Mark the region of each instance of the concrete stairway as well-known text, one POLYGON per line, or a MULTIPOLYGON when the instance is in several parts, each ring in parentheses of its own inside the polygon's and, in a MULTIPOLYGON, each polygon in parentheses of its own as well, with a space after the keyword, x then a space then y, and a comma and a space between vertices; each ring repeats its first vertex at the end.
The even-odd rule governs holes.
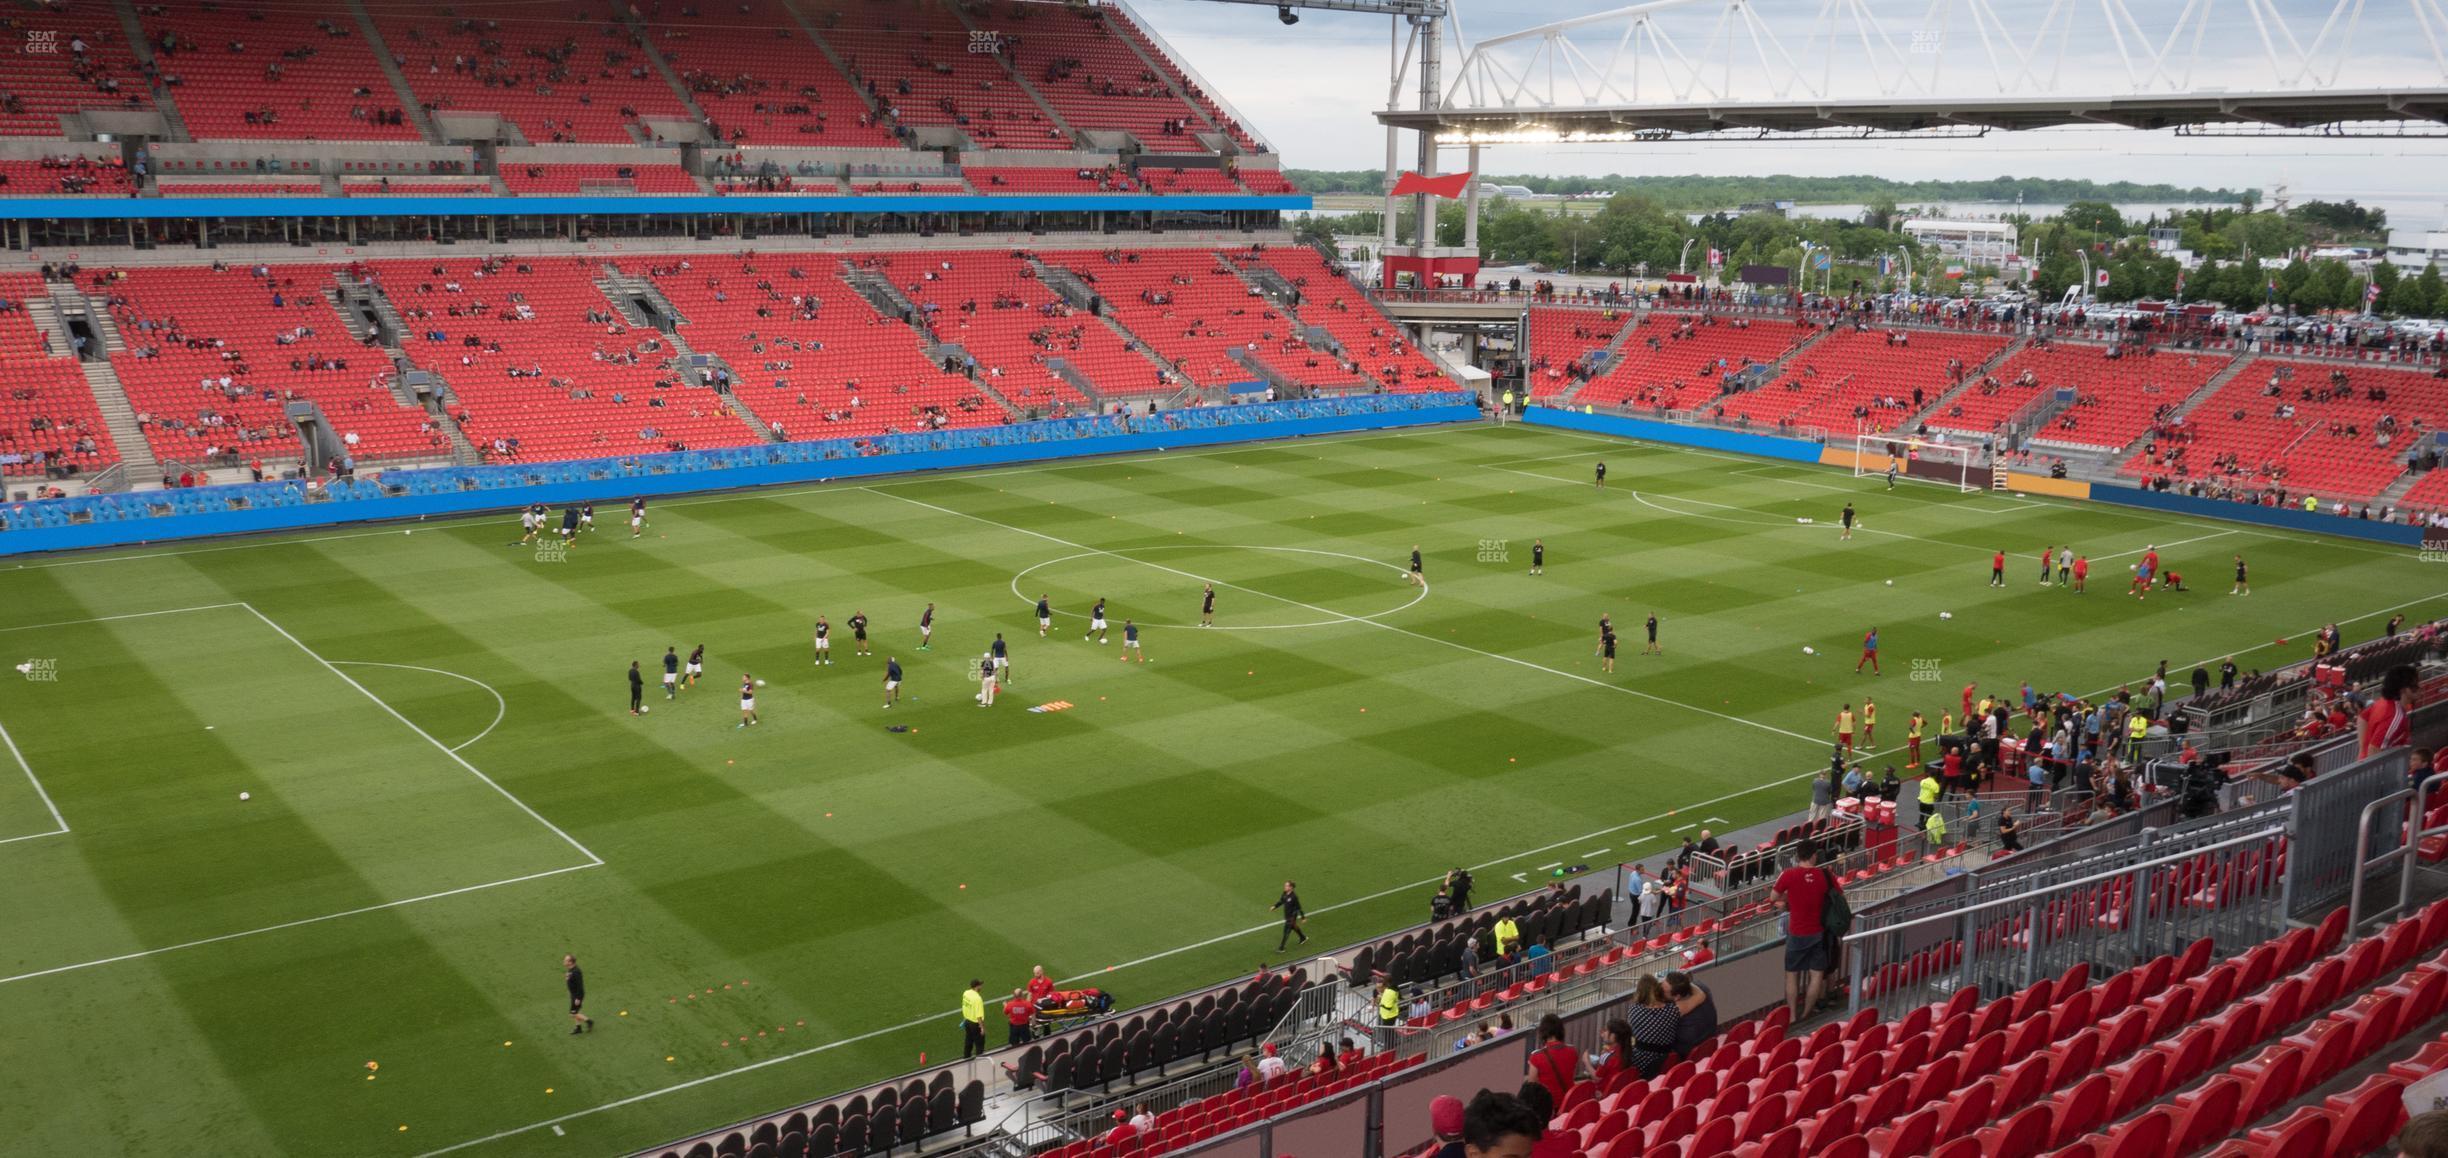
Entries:
MULTIPOLYGON (((139 65, 154 62, 155 55, 139 18, 130 0, 113 0, 113 6, 133 56, 139 65)), ((168 87, 158 84, 150 86, 150 94, 156 109, 161 115, 175 140, 189 141, 193 139, 168 87)))
MULTIPOLYGON (((1084 313, 1089 311, 1091 302, 1102 297, 1073 271, 1049 265, 1032 254, 1027 260, 1042 284, 1053 290, 1069 304, 1084 313)), ((1173 373, 1174 369, 1147 344, 1122 325, 1109 312, 1094 315, 1109 331, 1125 341, 1129 347, 1142 355, 1153 370, 1173 373)), ((1072 383, 1102 408, 1106 405, 1103 393, 1086 387, 1083 375, 1072 383)), ((1137 394, 1155 392, 1152 387, 1145 391, 1125 390, 1121 393, 1137 394)), ((1073 374, 1065 374, 1066 380, 1073 380, 1073 374)))
POLYGON ((665 79, 695 121, 702 125, 707 121, 708 117, 664 55, 656 48, 643 15, 635 5, 619 7, 627 25, 636 36, 638 43, 652 67, 665 79))
POLYGON ((1895 429, 1912 430, 1935 415, 1942 414, 1947 407, 1968 390, 1974 388, 1984 377, 1992 374, 2010 358, 2028 346, 2029 338, 2018 337, 1980 365, 1971 369, 1963 378, 1900 422, 1895 429))
POLYGON ((429 143, 443 143, 437 128, 418 100, 395 60, 394 55, 378 31, 374 22, 359 0, 347 0, 347 11, 354 17, 367 45, 374 55, 400 103, 406 117, 429 143))
POLYGON ((119 453, 132 486, 152 485, 161 477, 161 467, 136 419, 136 412, 120 380, 107 360, 82 362, 80 367, 119 453))
MULTIPOLYGON (((990 53, 1016 88, 1029 97, 1039 110, 1067 141, 1078 142, 1080 138, 1068 123, 1038 89, 1017 71, 1008 55, 1000 51, 990 53)), ((984 32, 963 5, 951 5, 951 10, 972 34, 984 32)))
POLYGON ((1112 39, 1128 47, 1136 57, 1146 64, 1150 72, 1160 78, 1168 90, 1193 112, 1194 116, 1211 131, 1229 140, 1229 133, 1211 116, 1200 102, 1191 98, 1181 87, 1176 78, 1176 72, 1171 62, 1152 58, 1136 37, 1123 30, 1112 27, 1112 13, 1100 9, 1098 19, 1104 22, 1112 39))

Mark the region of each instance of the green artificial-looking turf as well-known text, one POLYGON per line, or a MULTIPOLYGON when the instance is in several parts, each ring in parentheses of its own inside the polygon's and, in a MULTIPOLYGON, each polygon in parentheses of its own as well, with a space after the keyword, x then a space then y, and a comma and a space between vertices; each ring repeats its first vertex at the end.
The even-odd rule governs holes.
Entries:
POLYGON ((0 851, 0 1066, 12 1088, 12 1150, 413 1155, 489 1137, 473 1153, 609 1153, 650 1145, 957 1055, 956 995, 973 975, 998 993, 1039 963, 1143 1003, 1279 959, 1267 909, 1283 877, 1298 878, 1319 949, 1422 919, 1434 876, 1469 863, 1490 897, 1554 862, 1608 864, 1665 850, 1679 825, 1732 827, 1801 809, 1840 702, 1878 691, 1887 746, 1916 706, 1936 720, 1965 682, 2085 692, 2234 653, 2247 669, 2302 657, 2324 621, 2368 639, 2390 611, 2448 612, 2440 582, 2410 552, 2123 509, 1979 494, 1523 428, 1469 427, 655 503, 636 543, 617 504, 565 562, 540 562, 504 517, 0 564, 0 656, 56 661, 54 681, 0 681, 0 721, 71 832, 0 753, 0 851), (2069 540, 2097 564, 2088 596, 2037 587, 2034 551, 2069 540), (2138 602, 2121 594, 2128 565, 2152 542, 2197 590, 2138 602), (972 705, 974 663, 995 630, 1012 642, 1015 681, 991 712, 972 705), (708 679, 669 705, 655 686, 664 647, 708 645, 708 679), (559 960, 572 951, 587 968, 596 1034, 568 1037, 559 960), (1600 611, 1622 631, 1621 671, 1605 677, 1592 653, 1600 611), (734 728, 741 673, 768 679, 756 729, 734 728), (810 666, 809 623, 820 610, 836 625, 835 667, 810 666), (1884 679, 1852 674, 1862 630, 1884 629, 1884 679), (909 701, 881 709, 882 654, 903 660, 909 701), (624 669, 645 660, 651 715, 628 717, 624 669), (1145 622, 1147 665, 1117 662, 1124 617, 1145 622), (1108 597, 1114 644, 1084 643, 1082 614, 1108 597), (1218 582, 1220 629, 1194 628, 1200 579, 1218 582), (1419 601, 1398 568, 1417 542, 1433 588, 1419 601), (869 614, 878 657, 854 659, 846 619, 869 614), (2254 595, 2226 595, 2233 552, 2253 560, 2254 595), (1641 618, 1656 611, 1668 654, 1641 656, 1641 618), (935 650, 915 652, 919 608, 938 604, 935 650), (1866 529, 1838 544, 1832 520, 1850 497, 1866 529), (1057 633, 1038 639, 1029 600, 1054 598, 1057 633), (1987 587, 1991 549, 2010 552, 2007 588, 1987 587), (1532 538, 1548 543, 1548 575, 1526 575, 1532 538))

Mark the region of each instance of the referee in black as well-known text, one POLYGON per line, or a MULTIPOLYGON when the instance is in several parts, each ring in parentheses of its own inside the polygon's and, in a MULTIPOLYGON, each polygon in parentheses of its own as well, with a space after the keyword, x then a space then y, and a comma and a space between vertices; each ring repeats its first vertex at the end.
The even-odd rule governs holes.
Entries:
POLYGON ((1280 898, 1270 907, 1281 912, 1283 923, 1278 949, 1279 954, 1285 950, 1292 937, 1297 936, 1304 945, 1307 939, 1303 925, 1305 912, 1292 880, 1285 880, 1280 898))
POLYGON ((643 679, 639 661, 633 660, 628 672, 630 696, 629 714, 635 716, 640 714, 643 701, 643 679))
POLYGON ((569 1010, 573 1020, 572 1036, 591 1031, 594 1021, 582 1012, 585 993, 583 972, 573 954, 564 954, 565 981, 569 996, 569 1010))

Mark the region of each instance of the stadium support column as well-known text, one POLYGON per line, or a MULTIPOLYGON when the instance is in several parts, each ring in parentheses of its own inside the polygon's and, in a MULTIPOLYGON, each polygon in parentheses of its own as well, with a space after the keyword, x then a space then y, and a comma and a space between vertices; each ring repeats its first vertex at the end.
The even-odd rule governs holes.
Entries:
MULTIPOLYGON (((1419 100, 1422 111, 1432 111, 1441 106, 1440 42, 1442 34, 1441 21, 1435 18, 1414 18, 1417 22, 1419 73, 1419 100)), ((1436 217, 1436 198, 1431 193, 1416 194, 1417 244, 1423 252, 1437 246, 1436 217)), ((1418 148, 1418 171, 1424 178, 1438 175, 1438 147, 1435 128, 1420 129, 1418 148)))
POLYGON ((1479 248, 1478 231, 1480 212, 1480 184, 1477 177, 1480 161, 1480 147, 1476 142, 1468 146, 1466 171, 1472 175, 1465 193, 1465 220, 1462 247, 1467 250, 1475 251, 1479 248))
MULTIPOLYGON (((1387 253, 1398 244, 1397 221, 1399 200, 1392 192, 1398 180, 1399 152, 1398 129, 1390 124, 1386 127, 1386 144, 1384 182, 1384 197, 1378 257, 1381 271, 1381 285, 1391 287, 1394 279, 1383 263, 1387 253)), ((1388 111, 1399 110, 1399 91, 1405 60, 1400 44, 1402 23, 1399 19, 1389 19, 1389 55, 1390 71, 1388 111)))

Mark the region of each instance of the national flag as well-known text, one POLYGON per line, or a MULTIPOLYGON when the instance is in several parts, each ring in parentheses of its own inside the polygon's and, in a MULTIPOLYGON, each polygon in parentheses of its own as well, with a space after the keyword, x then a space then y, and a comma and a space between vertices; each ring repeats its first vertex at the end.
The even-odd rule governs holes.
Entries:
POLYGON ((1943 275, 1949 279, 1960 279, 1966 276, 1967 270, 1961 263, 1949 263, 1943 275))
POLYGON ((1707 257, 1707 263, 1713 267, 1722 267, 1725 262, 1724 252, 1719 249, 1713 247, 1708 250, 1707 257))
POLYGON ((2368 283, 2364 298, 2367 308, 2377 301, 2382 293, 2375 283, 2368 283))
POLYGON ((2110 284, 2111 276, 2108 270, 2103 269, 2095 272, 2094 281, 2096 287, 2106 287, 2110 284))
POLYGON ((2180 271, 2176 277, 2174 284, 2174 292, 2178 295, 2182 294, 2187 283, 2186 272, 2180 271))
POLYGON ((1447 199, 1462 198, 1473 176, 1468 172, 1432 177, 1406 171, 1401 174, 1392 191, 1394 195, 1426 194, 1447 199))
POLYGON ((1879 275, 1886 276, 1892 273, 1893 265, 1893 258, 1884 254, 1877 258, 1876 268, 1879 275))

